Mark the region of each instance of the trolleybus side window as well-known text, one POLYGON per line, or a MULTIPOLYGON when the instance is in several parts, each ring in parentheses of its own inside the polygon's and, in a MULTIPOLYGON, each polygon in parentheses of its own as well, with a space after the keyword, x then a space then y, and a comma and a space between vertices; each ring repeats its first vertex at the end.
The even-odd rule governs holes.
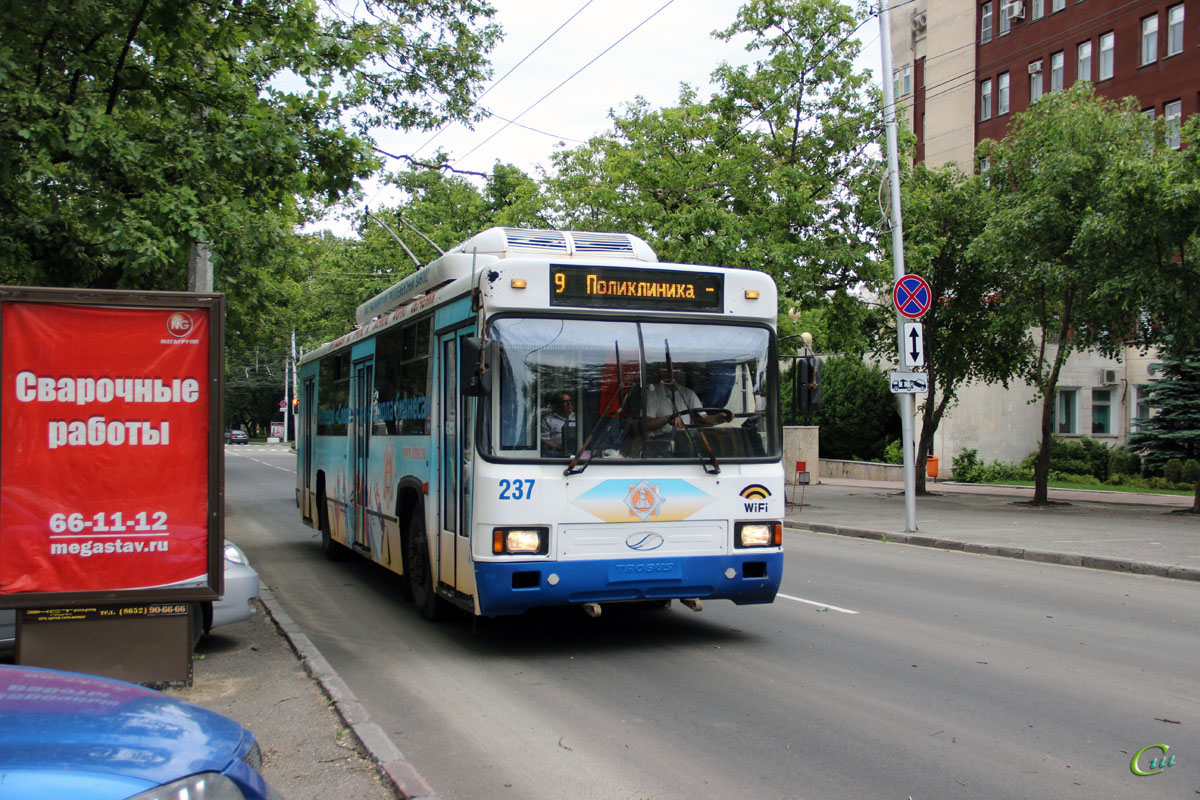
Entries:
POLYGON ((327 356, 320 361, 318 392, 317 434, 346 436, 350 412, 349 405, 350 375, 350 355, 349 350, 327 356))
POLYGON ((432 367, 430 344, 430 331, 431 317, 388 330, 380 334, 376 346, 376 372, 375 389, 377 400, 374 412, 372 429, 373 435, 394 435, 398 434, 425 435, 430 433, 430 411, 429 396, 432 367))

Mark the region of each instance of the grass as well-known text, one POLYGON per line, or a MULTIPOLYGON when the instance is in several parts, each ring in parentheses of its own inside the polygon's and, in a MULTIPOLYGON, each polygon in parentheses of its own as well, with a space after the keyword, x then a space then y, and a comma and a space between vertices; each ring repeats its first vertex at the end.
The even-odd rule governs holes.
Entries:
MULTIPOLYGON (((1098 482, 1089 482, 1085 483, 1069 481, 1056 481, 1052 480, 1048 482, 1048 488, 1120 492, 1134 494, 1158 494, 1193 497, 1195 493, 1194 489, 1179 490, 1171 489, 1155 489, 1124 485, 1114 485, 1098 482)), ((990 482, 993 485, 1034 486, 1034 481, 1009 480, 990 482)))

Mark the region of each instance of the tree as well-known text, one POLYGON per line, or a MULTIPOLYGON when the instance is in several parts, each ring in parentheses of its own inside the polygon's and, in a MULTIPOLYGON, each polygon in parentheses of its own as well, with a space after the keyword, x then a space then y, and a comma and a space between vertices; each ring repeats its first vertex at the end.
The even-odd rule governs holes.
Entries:
MULTIPOLYGON (((1146 394, 1147 405, 1159 413, 1138 421, 1138 430, 1129 437, 1128 448, 1141 452, 1143 465, 1152 470, 1161 470, 1167 461, 1174 458, 1184 460, 1200 458, 1200 351, 1193 350, 1184 354, 1175 354, 1169 346, 1161 356, 1162 377, 1149 385, 1146 394)), ((1200 483, 1198 481, 1192 509, 1192 513, 1200 513, 1200 483)))
POLYGON ((50 0, 7 3, 0 63, 0 276, 9 283, 118 288, 183 289, 187 258, 193 241, 211 241, 218 288, 228 292, 232 312, 259 291, 265 264, 299 222, 357 191, 357 181, 379 166, 368 132, 376 127, 428 127, 470 114, 472 92, 485 75, 487 54, 499 33, 485 21, 492 12, 484 0, 364 0, 353 7, 357 16, 324 8, 314 0, 220 0, 210 3, 153 3, 148 0, 50 0))
MULTIPOLYGON (((1132 97, 1118 103, 1095 96, 1091 85, 1085 82, 1039 99, 1028 111, 1014 116, 1005 140, 982 142, 978 151, 991 165, 986 177, 995 191, 996 208, 967 252, 969 262, 996 272, 1010 272, 1012 301, 1027 310, 1026 323, 1037 330, 1037 341, 1020 373, 1042 398, 1041 437, 1035 468, 1034 504, 1047 504, 1050 454, 1059 374, 1067 357, 1076 350, 1092 350, 1115 357, 1133 334, 1147 294, 1148 272, 1126 254, 1150 246, 1147 231, 1126 224, 1136 209, 1114 210, 1109 203, 1121 183, 1142 178, 1154 170, 1162 151, 1154 136, 1152 122, 1143 116, 1132 97)), ((1145 197, 1128 199, 1130 203, 1149 203, 1145 197)))
MULTIPOLYGON (((1006 269, 997 269, 995 264, 967 264, 966 253, 973 239, 981 233, 993 209, 994 199, 983 178, 966 176, 953 165, 933 170, 920 163, 904 176, 902 195, 905 224, 905 262, 910 272, 922 275, 929 283, 934 301, 922 320, 929 387, 921 407, 922 424, 917 447, 916 491, 926 492, 926 462, 937 429, 947 409, 955 404, 960 387, 973 380, 1006 384, 1022 362, 1030 343, 1024 315, 1014 301, 1016 295, 1009 283, 1013 275, 1006 269)), ((882 340, 894 346, 894 331, 882 340)))
POLYGON ((760 60, 749 66, 721 66, 713 73, 719 91, 704 103, 691 88, 683 86, 677 106, 653 111, 640 99, 614 119, 613 132, 555 156, 556 175, 547 181, 556 214, 565 226, 628 231, 645 237, 663 260, 750 268, 770 273, 781 289, 782 307, 805 311, 832 306, 824 346, 837 350, 843 334, 858 341, 867 310, 853 293, 865 282, 876 284, 887 276, 874 256, 873 232, 863 208, 875 205, 878 169, 878 106, 866 87, 870 75, 853 73, 852 64, 858 46, 851 36, 866 14, 834 0, 751 0, 741 8, 732 26, 716 34, 725 40, 744 36, 760 60))
POLYGON ((820 446, 821 456, 827 458, 877 460, 881 458, 888 442, 900 434, 900 420, 886 373, 878 368, 864 363, 861 358, 853 356, 838 356, 822 361, 821 405, 815 420, 821 429, 820 446))

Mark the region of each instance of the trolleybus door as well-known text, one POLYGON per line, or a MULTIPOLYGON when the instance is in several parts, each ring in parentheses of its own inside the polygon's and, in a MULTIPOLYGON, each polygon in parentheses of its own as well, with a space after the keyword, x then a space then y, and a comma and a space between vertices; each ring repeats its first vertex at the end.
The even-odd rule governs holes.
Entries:
POLYGON ((459 351, 461 338, 473 334, 473 326, 439 336, 441 370, 439 392, 439 493, 440 497, 437 575, 440 581, 467 595, 473 595, 475 590, 474 573, 470 558, 470 495, 473 424, 472 414, 473 400, 462 396, 459 384, 459 351))
POLYGON ((353 489, 354 529, 351 536, 352 545, 366 552, 370 552, 369 525, 371 521, 368 473, 374 384, 373 377, 373 361, 369 359, 353 363, 353 390, 351 428, 353 459, 353 489))
POLYGON ((302 460, 302 491, 301 504, 302 516, 307 519, 313 519, 312 498, 312 474, 315 425, 315 382, 313 378, 308 378, 303 382, 303 413, 300 419, 300 429, 297 433, 297 446, 301 448, 302 460))

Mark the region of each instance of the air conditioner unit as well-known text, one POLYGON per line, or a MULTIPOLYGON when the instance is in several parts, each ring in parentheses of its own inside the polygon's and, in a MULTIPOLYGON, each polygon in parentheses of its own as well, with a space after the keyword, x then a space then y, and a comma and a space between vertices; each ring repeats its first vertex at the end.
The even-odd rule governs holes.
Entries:
POLYGON ((1032 75, 1033 74, 1037 74, 1042 72, 1042 60, 1037 60, 1039 61, 1032 62, 1028 64, 1028 73, 1032 75))
POLYGON ((1019 20, 1024 18, 1025 12, 1023 0, 1018 0, 1015 2, 1009 2, 1004 5, 1002 11, 1009 20, 1019 20))
POLYGON ((1117 370, 1113 369, 1099 369, 1099 381, 1101 385, 1113 385, 1117 383, 1117 370))
POLYGON ((927 30, 927 12, 921 11, 913 14, 912 19, 912 26, 914 31, 921 34, 927 30))

